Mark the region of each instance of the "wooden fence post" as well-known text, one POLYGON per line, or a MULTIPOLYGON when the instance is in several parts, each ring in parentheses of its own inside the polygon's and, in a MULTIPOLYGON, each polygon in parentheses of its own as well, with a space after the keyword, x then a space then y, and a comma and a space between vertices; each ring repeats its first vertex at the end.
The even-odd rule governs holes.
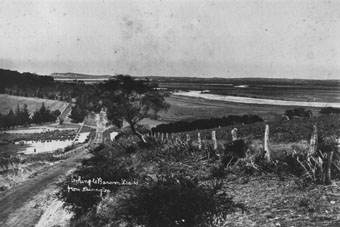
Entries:
POLYGON ((266 125, 265 128, 264 142, 264 146, 265 156, 264 156, 267 162, 270 162, 271 160, 271 156, 269 146, 269 125, 266 125))
POLYGON ((198 149, 201 149, 202 147, 202 145, 200 133, 199 131, 197 135, 198 137, 198 149))
POLYGON ((188 134, 186 134, 186 141, 189 142, 190 140, 190 135, 188 134))
POLYGON ((331 183, 331 169, 333 157, 334 151, 332 150, 327 153, 327 157, 325 173, 325 182, 324 180, 325 185, 330 185, 331 183))
POLYGON ((232 141, 238 140, 237 139, 237 130, 239 129, 235 128, 233 129, 232 129, 231 133, 232 137, 232 141))
POLYGON ((212 131, 212 135, 213 147, 214 150, 217 150, 217 144, 216 135, 216 131, 212 131))
POLYGON ((311 156, 315 155, 315 154, 317 151, 317 146, 318 140, 317 142, 318 136, 317 126, 315 125, 314 124, 313 129, 312 135, 310 141, 310 146, 308 154, 308 159, 311 156))

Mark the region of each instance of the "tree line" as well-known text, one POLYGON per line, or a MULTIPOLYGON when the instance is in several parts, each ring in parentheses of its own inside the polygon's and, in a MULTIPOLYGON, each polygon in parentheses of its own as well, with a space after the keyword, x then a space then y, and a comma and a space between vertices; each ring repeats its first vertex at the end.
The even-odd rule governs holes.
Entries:
MULTIPOLYGON (((63 97, 62 100, 75 102, 70 118, 75 122, 79 122, 83 120, 87 113, 92 111, 98 112, 102 109, 106 109, 108 118, 116 126, 121 127, 124 120, 129 124, 132 131, 135 134, 144 142, 143 136, 137 131, 137 123, 147 117, 155 118, 160 110, 166 110, 169 106, 165 101, 166 94, 157 89, 158 85, 149 79, 134 78, 128 75, 118 75, 111 79, 97 84, 86 84, 82 81, 75 81, 71 83, 61 82, 54 81, 53 77, 45 76, 40 76, 28 73, 21 73, 13 71, 0 69, 0 93, 5 93, 15 95, 56 99, 56 97, 63 97)), ((40 109, 37 114, 33 114, 30 122, 35 123, 41 123, 46 120, 40 109)), ((9 123, 4 123, 7 128, 16 125, 15 121, 10 120, 9 123)), ((15 118, 11 112, 4 116, 6 122, 8 118, 15 118)))
POLYGON ((88 92, 93 93, 95 86, 86 84, 82 81, 73 81, 69 83, 65 82, 55 81, 53 77, 49 76, 43 76, 26 72, 22 73, 15 71, 0 69, 0 93, 18 96, 42 98, 56 100, 71 102, 72 98, 77 98, 82 106, 87 102, 88 92))
POLYGON ((21 109, 18 103, 16 110, 14 112, 12 109, 6 114, 0 114, 0 128, 7 129, 5 128, 10 128, 16 126, 26 126, 30 124, 39 124, 43 123, 56 121, 57 117, 62 113, 58 110, 51 111, 47 108, 46 108, 44 103, 42 103, 41 107, 35 111, 32 115, 30 114, 26 104, 25 103, 21 109))
MULTIPOLYGON (((311 110, 306 110, 305 108, 301 107, 296 107, 298 108, 290 109, 286 110, 284 114, 284 115, 288 117, 288 119, 291 119, 295 117, 300 117, 305 118, 303 117, 312 118, 313 116, 313 114, 311 110)), ((340 108, 329 107, 325 107, 320 109, 319 114, 323 115, 340 114, 340 108)))
POLYGON ((200 119, 188 122, 189 121, 180 121, 167 124, 162 124, 157 126, 152 129, 153 132, 164 132, 173 133, 189 131, 198 130, 209 129, 219 127, 223 127, 238 124, 249 124, 257 122, 263 122, 263 119, 256 115, 242 115, 244 116, 228 115, 230 116, 220 118, 200 119))

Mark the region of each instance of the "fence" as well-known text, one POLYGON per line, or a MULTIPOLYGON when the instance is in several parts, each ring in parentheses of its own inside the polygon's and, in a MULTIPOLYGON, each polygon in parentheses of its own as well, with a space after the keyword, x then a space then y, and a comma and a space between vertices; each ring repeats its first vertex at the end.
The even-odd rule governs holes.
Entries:
MULTIPOLYGON (((167 133, 156 132, 152 133, 150 131, 149 136, 156 138, 163 142, 168 141, 177 141, 182 139, 187 142, 196 142, 198 149, 202 149, 202 133, 197 131, 197 136, 193 136, 193 132, 184 134, 182 133, 171 133, 170 135, 167 133), (198 138, 195 141, 190 138, 198 138)), ((265 125, 264 130, 263 137, 263 150, 265 154, 264 158, 265 158, 268 163, 271 159, 270 138, 269 129, 269 125, 265 125)), ((308 156, 311 156, 317 153, 318 140, 317 142, 318 132, 317 127, 318 126, 314 125, 312 130, 311 139, 310 137, 308 156)), ((210 132, 209 140, 211 138, 213 150, 217 150, 218 146, 217 138, 217 132, 214 130, 210 132)), ((230 133, 231 141, 235 141, 243 137, 239 137, 237 128, 233 128, 230 133)), ((340 137, 336 141, 338 150, 340 151, 340 137)))
POLYGON ((90 139, 87 143, 81 146, 66 152, 61 154, 53 154, 53 157, 58 158, 67 158, 74 154, 78 153, 86 149, 87 149, 91 142, 91 141, 90 139))

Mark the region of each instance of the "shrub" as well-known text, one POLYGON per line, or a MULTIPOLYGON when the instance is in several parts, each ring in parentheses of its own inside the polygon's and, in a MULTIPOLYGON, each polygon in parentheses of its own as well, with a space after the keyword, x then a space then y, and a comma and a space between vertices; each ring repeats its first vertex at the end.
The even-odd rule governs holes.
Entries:
POLYGON ((96 154, 97 154, 105 148, 105 145, 103 144, 99 144, 99 145, 94 147, 91 149, 91 153, 96 154))
POLYGON ((225 167, 226 166, 231 162, 234 162, 239 159, 241 158, 245 158, 249 147, 247 143, 244 140, 240 139, 241 140, 236 140, 229 143, 225 145, 225 149, 224 153, 222 157, 222 163, 225 167))
POLYGON ((312 112, 310 110, 306 110, 302 107, 297 107, 299 108, 290 109, 285 111, 285 115, 289 117, 289 119, 290 119, 296 116, 297 117, 312 117, 312 112))
POLYGON ((319 113, 324 115, 335 114, 339 114, 340 112, 340 108, 326 107, 325 107, 321 109, 319 113))
POLYGON ((147 184, 139 186, 136 190, 131 190, 128 196, 124 196, 116 205, 113 209, 116 216, 112 218, 118 223, 124 221, 131 224, 154 227, 165 226, 195 226, 202 222, 205 214, 216 214, 222 212, 228 212, 237 207, 241 207, 241 204, 234 204, 231 198, 220 192, 221 184, 216 184, 212 186, 205 186, 199 185, 197 179, 190 177, 186 177, 182 175, 175 176, 161 176, 156 180, 152 180, 147 184))
POLYGON ((75 145, 73 144, 68 146, 67 145, 64 149, 64 152, 71 151, 69 150, 75 149, 75 145))
MULTIPOLYGON (((65 206, 69 208, 75 213, 75 217, 78 217, 91 210, 94 206, 100 202, 101 198, 100 193, 94 192, 68 191, 69 187, 77 188, 80 189, 88 185, 75 182, 71 179, 78 179, 79 176, 83 180, 88 180, 97 179, 99 176, 104 181, 113 181, 120 182, 124 180, 132 182, 137 176, 132 168, 128 167, 130 163, 126 161, 124 156, 120 156, 122 151, 116 151, 115 157, 113 158, 112 150, 107 148, 107 147, 99 151, 93 152, 94 156, 89 159, 82 161, 82 166, 63 182, 58 186, 61 186, 61 190, 57 195, 65 202, 65 206)), ((115 192, 118 189, 119 185, 112 184, 110 185, 105 185, 105 189, 115 192)), ((94 189, 100 189, 104 187, 99 184, 92 184, 90 187, 94 189)))

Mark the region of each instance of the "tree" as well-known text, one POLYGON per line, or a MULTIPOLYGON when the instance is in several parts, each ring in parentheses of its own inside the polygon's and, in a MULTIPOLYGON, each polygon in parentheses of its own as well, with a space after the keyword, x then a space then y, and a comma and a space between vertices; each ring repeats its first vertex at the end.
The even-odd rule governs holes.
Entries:
POLYGON ((22 122, 24 125, 28 125, 29 124, 31 119, 30 118, 30 114, 27 107, 27 104, 24 104, 23 110, 21 112, 21 116, 22 122))
POLYGON ((52 117, 51 117, 53 121, 57 119, 61 114, 61 111, 57 109, 57 110, 52 111, 51 114, 52 117))
POLYGON ((27 106, 27 104, 24 104, 23 109, 19 109, 19 104, 18 106, 15 113, 16 114, 17 122, 20 125, 28 125, 30 122, 30 116, 27 106))
POLYGON ((46 108, 44 103, 43 102, 40 108, 40 109, 35 111, 32 117, 32 122, 36 124, 47 122, 50 122, 55 121, 60 114, 60 112, 61 111, 57 110, 51 112, 48 108, 46 108))
POLYGON ((6 124, 8 127, 12 127, 15 126, 16 120, 15 120, 16 118, 14 113, 12 109, 11 108, 6 117, 6 124))
POLYGON ((169 109, 169 104, 165 102, 165 94, 156 89, 158 84, 152 83, 147 79, 145 80, 135 79, 130 76, 124 75, 119 75, 115 78, 107 81, 99 85, 98 93, 93 97, 98 100, 93 100, 92 103, 99 103, 94 107, 98 110, 104 106, 107 108, 107 113, 108 119, 112 121, 116 126, 121 127, 123 121, 126 121, 129 125, 133 134, 134 134, 144 143, 146 143, 145 139, 141 133, 137 131, 137 126, 140 121, 145 118, 152 118, 157 117, 158 111, 169 109))
POLYGON ((76 123, 82 122, 84 119, 87 113, 86 111, 81 108, 80 107, 77 102, 77 104, 76 105, 72 107, 72 109, 71 113, 69 117, 71 118, 71 122, 76 123))
POLYGON ((32 123, 37 124, 41 123, 42 121, 42 117, 39 110, 37 109, 33 114, 32 119, 32 123))
POLYGON ((20 107, 18 102, 17 107, 15 111, 15 117, 16 121, 15 124, 18 125, 22 125, 21 112, 20 107))

